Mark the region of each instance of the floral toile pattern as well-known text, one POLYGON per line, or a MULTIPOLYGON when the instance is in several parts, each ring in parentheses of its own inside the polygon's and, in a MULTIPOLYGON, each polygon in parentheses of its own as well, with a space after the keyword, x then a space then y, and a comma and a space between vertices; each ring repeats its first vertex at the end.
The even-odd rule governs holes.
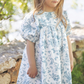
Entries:
MULTIPOLYGON (((66 19, 67 19, 68 25, 66 31, 61 21, 57 27, 56 29, 55 26, 58 19, 54 19, 53 16, 55 16, 54 12, 44 12, 43 14, 39 15, 34 14, 35 20, 35 22, 34 23, 33 12, 32 10, 28 15, 26 15, 23 21, 21 28, 21 34, 24 40, 29 40, 34 43, 35 43, 35 57, 36 65, 38 72, 37 76, 34 78, 29 77, 27 74, 28 66, 29 68, 28 57, 26 51, 26 45, 23 52, 23 55, 21 65, 19 71, 17 82, 17 84, 72 84, 72 79, 70 65, 69 52, 68 48, 67 39, 66 37, 71 34, 71 29, 70 22, 68 18, 67 13, 66 11, 63 11, 63 13, 66 19)), ((42 12, 42 10, 38 12, 38 13, 42 12)))

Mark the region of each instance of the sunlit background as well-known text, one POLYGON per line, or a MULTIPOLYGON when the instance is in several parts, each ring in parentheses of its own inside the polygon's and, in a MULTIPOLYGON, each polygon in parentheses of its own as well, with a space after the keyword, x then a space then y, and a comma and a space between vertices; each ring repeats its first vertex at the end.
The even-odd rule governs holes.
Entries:
MULTIPOLYGON (((14 39, 21 40, 22 38, 19 32, 20 32, 20 28, 22 21, 22 20, 26 14, 32 10, 33 6, 32 7, 33 3, 32 0, 6 0, 8 1, 4 0, 1 0, 0 3, 0 44, 4 44, 8 42, 9 41, 13 41, 14 39)), ((72 27, 77 26, 84 26, 84 3, 83 3, 84 1, 82 0, 65 0, 63 9, 66 10, 67 10, 68 16, 68 17, 70 20, 71 25, 72 27)))

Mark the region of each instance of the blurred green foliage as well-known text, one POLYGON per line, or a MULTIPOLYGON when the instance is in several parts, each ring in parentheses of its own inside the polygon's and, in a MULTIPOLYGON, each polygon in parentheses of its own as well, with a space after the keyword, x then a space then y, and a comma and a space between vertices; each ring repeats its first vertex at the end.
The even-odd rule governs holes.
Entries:
POLYGON ((72 3, 71 8, 76 9, 78 8, 76 7, 80 7, 80 9, 82 9, 84 5, 84 2, 83 4, 80 0, 72 0, 72 3), (80 1, 80 3, 78 2, 80 1))
MULTIPOLYGON (((4 35, 9 33, 10 32, 3 30, 1 30, 0 33, 0 39, 1 39, 6 36, 4 35)), ((4 44, 2 43, 4 42, 0 41, 0 45, 4 44)), ((7 38, 8 43, 9 41, 9 39, 7 38)))
POLYGON ((9 18, 14 14, 16 14, 17 9, 20 8, 22 11, 24 13, 29 11, 28 8, 28 2, 32 2, 32 0, 0 0, 0 20, 4 19, 8 19, 9 18))
POLYGON ((73 3, 72 3, 71 7, 75 9, 77 8, 78 4, 77 5, 77 0, 72 0, 73 3))
MULTIPOLYGON (((5 35, 9 33, 9 30, 7 30, 7 31, 2 29, 2 21, 5 20, 9 19, 11 21, 12 20, 11 16, 12 18, 12 15, 18 15, 20 13, 24 13, 29 12, 31 8, 28 7, 28 4, 30 1, 31 5, 33 0, 0 0, 0 45, 4 44, 3 43, 2 41, 3 37, 6 37, 5 35), (19 10, 21 11, 18 11, 19 10)), ((6 38, 7 40, 8 42, 9 40, 10 39, 6 38)))
POLYGON ((72 74, 72 83, 75 84, 84 84, 84 51, 82 54, 82 60, 79 59, 81 58, 77 58, 77 61, 75 62, 77 62, 73 69, 72 74))

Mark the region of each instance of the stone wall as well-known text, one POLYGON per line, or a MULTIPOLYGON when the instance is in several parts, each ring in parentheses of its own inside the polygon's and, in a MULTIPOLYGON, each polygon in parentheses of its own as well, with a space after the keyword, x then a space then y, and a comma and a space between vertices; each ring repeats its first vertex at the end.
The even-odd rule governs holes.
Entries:
POLYGON ((84 27, 77 26, 71 29, 73 30, 71 31, 72 33, 70 36, 70 37, 72 44, 72 49, 74 57, 74 66, 76 63, 78 57, 80 59, 79 62, 82 60, 82 53, 84 53, 84 27))
POLYGON ((0 46, 0 84, 16 84, 18 73, 20 67, 22 56, 23 50, 25 46, 25 43, 17 41, 13 41, 15 42, 11 42, 7 44, 3 45, 0 46))
MULTIPOLYGON (((0 48, 0 84, 16 84, 17 79, 20 66, 22 57, 23 50, 26 44, 25 42, 15 41, 8 43, 4 45, 1 45, 0 48)), ((82 52, 84 52, 84 34, 83 36, 84 32, 83 34, 84 28, 80 28, 82 29, 75 27, 77 28, 73 28, 72 30, 72 34, 70 36, 72 44, 72 48, 74 57, 73 56, 74 60, 74 66, 76 63, 76 59, 80 57, 81 61, 82 59, 82 52)))

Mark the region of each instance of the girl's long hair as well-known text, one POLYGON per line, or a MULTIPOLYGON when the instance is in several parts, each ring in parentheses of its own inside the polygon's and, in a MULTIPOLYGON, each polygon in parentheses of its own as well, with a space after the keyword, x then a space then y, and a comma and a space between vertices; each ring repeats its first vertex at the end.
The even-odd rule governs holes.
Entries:
MULTIPOLYGON (((67 22, 66 18, 62 15, 63 8, 64 0, 60 0, 60 1, 57 5, 54 12, 55 12, 56 18, 59 18, 56 26, 57 28, 57 26, 60 22, 61 20, 66 30, 67 26, 67 22), (64 20, 66 21, 63 21, 64 20)), ((43 10, 43 12, 41 14, 45 12, 44 11, 44 8, 45 10, 44 5, 45 0, 34 0, 33 4, 34 2, 34 9, 33 16, 34 18, 34 13, 37 11, 43 10)), ((39 15, 40 15, 40 14, 39 14, 39 15)))

